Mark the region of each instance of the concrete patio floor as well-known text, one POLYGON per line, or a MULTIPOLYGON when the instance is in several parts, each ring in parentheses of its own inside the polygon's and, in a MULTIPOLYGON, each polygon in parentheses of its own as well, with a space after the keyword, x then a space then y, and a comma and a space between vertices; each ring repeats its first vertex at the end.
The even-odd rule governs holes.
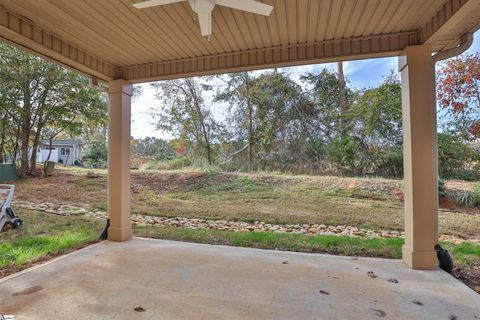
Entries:
POLYGON ((370 319, 380 317, 388 319, 468 319, 480 319, 480 296, 443 271, 412 271, 399 260, 342 257, 316 254, 307 254, 196 244, 136 238, 123 243, 103 242, 10 276, 0 280, 0 314, 15 314, 17 319, 260 319, 370 319), (143 306, 144 312, 133 311, 135 306, 143 306), (372 279, 368 274, 372 270, 377 277, 372 279), (392 283, 387 279, 397 279, 399 283, 392 283))

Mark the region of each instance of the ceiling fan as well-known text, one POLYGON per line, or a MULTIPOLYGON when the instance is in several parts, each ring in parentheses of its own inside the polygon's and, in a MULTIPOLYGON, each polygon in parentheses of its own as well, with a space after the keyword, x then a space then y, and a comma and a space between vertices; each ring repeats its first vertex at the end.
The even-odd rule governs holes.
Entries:
POLYGON ((253 13, 267 16, 271 14, 273 7, 269 5, 253 0, 149 0, 133 4, 134 7, 138 9, 143 9, 163 5, 187 1, 192 9, 197 14, 202 36, 206 36, 210 37, 212 33, 212 12, 215 6, 218 5, 240 10, 253 13))

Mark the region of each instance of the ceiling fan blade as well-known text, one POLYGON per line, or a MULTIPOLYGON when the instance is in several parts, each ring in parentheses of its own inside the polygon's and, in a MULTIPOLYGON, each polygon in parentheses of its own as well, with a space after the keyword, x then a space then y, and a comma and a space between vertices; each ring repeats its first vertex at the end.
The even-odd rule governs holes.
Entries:
POLYGON ((149 0, 147 1, 139 2, 132 5, 134 7, 138 9, 142 9, 151 7, 156 6, 169 4, 174 3, 182 2, 188 0, 149 0))
POLYGON ((211 14, 209 13, 201 13, 199 14, 198 15, 198 19, 201 31, 202 36, 209 36, 212 34, 212 30, 211 25, 212 27, 211 18, 211 14))
POLYGON ((272 6, 259 2, 251 0, 216 0, 216 4, 240 10, 262 15, 269 16, 273 10, 272 6))

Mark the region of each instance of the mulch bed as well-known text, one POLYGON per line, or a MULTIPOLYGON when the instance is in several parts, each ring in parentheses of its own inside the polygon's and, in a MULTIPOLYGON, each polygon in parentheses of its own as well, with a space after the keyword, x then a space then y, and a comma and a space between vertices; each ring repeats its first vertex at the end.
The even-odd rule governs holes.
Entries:
POLYGON ((464 283, 475 291, 480 294, 480 260, 478 260, 473 263, 467 266, 461 267, 455 267, 452 274, 455 277, 464 283))

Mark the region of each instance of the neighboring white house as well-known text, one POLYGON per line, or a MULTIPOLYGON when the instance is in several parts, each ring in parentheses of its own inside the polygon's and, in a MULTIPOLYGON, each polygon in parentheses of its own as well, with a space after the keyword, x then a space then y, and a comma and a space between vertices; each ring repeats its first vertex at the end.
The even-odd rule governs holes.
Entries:
MULTIPOLYGON (((81 161, 82 143, 78 140, 52 140, 52 148, 49 160, 58 163, 69 165, 74 165, 80 163, 81 161)), ((37 162, 44 162, 47 158, 49 154, 50 150, 50 140, 43 140, 41 144, 40 148, 37 154, 37 162)))

